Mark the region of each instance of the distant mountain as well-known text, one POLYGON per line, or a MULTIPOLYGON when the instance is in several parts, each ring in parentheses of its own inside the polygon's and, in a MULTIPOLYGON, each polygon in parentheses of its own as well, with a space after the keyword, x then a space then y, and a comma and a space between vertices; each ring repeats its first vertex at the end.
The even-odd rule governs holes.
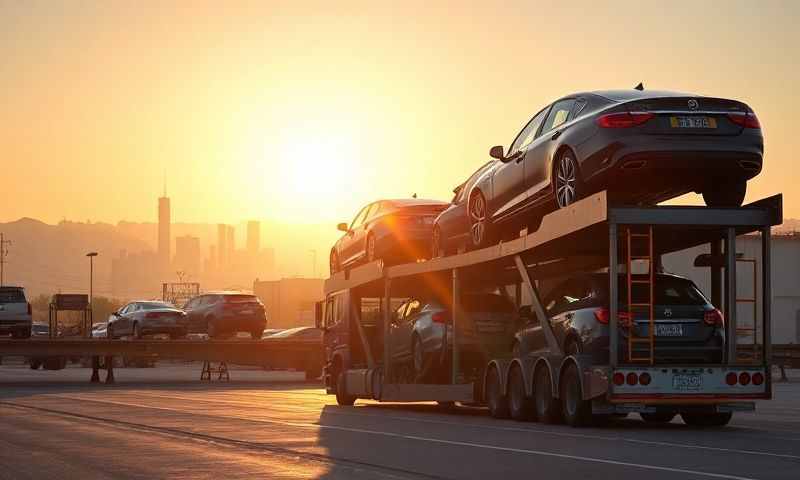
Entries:
POLYGON ((782 224, 774 228, 775 231, 779 233, 787 233, 800 232, 800 219, 786 218, 782 224))

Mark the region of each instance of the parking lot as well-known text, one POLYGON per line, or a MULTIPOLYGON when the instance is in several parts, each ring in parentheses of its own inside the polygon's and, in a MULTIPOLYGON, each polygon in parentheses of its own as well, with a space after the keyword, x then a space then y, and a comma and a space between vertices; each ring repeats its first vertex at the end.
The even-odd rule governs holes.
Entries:
POLYGON ((492 420, 485 410, 461 407, 450 413, 432 404, 396 405, 359 401, 354 408, 338 407, 317 383, 303 382, 303 372, 266 371, 255 369, 232 369, 232 382, 199 383, 200 364, 172 364, 152 369, 118 369, 116 386, 86 384, 88 370, 72 367, 56 372, 32 371, 21 365, 0 365, 0 478, 324 478, 501 478, 509 475, 560 478, 568 474, 577 478, 723 478, 796 479, 800 468, 800 377, 796 373, 788 383, 776 383, 774 400, 760 403, 755 414, 737 414, 729 427, 717 430, 694 430, 675 420, 667 426, 646 425, 633 416, 603 427, 577 430, 565 426, 492 420))

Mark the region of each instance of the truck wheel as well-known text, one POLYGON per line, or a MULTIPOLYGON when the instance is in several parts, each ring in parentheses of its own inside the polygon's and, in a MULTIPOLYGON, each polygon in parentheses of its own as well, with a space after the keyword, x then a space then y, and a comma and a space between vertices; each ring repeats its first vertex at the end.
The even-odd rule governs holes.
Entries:
POLYGON ((562 408, 564 419, 567 424, 573 427, 584 427, 590 425, 592 418, 591 401, 583 399, 582 384, 576 363, 570 362, 562 376, 560 393, 561 391, 562 408))
POLYGON ((648 423, 658 423, 663 424, 668 423, 672 421, 676 414, 673 412, 656 412, 652 413, 640 413, 641 418, 648 423))
POLYGON ((29 364, 30 369, 34 370, 38 370, 40 367, 42 362, 40 360, 34 359, 30 359, 29 364))
POLYGON ((521 421, 530 421, 535 419, 536 413, 534 403, 526 394, 524 378, 520 368, 513 368, 510 375, 509 382, 509 405, 510 415, 514 420, 521 421))
POLYGON ((498 374, 495 368, 491 368, 488 374, 486 385, 486 398, 489 410, 492 417, 500 419, 504 419, 509 418, 510 414, 508 400, 506 396, 501 394, 501 387, 498 374))
POLYGON ((560 404, 553 394, 550 376, 547 367, 541 367, 536 370, 534 380, 534 398, 537 418, 542 422, 550 424, 554 424, 559 423, 561 419, 560 410, 560 404))
POLYGON ((345 373, 341 371, 338 375, 336 391, 336 395, 337 403, 341 406, 351 406, 356 402, 356 397, 352 395, 348 395, 346 391, 346 386, 345 373))
POLYGON ((725 412, 721 413, 681 413, 681 417, 686 424, 695 427, 719 427, 727 425, 730 421, 732 417, 732 412, 725 412))

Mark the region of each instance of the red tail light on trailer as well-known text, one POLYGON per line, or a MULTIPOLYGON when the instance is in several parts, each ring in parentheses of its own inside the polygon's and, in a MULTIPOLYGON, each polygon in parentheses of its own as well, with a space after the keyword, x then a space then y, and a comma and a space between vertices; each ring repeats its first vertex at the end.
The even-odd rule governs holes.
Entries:
POLYGON ((738 381, 738 375, 734 372, 729 372, 726 376, 726 384, 730 386, 736 385, 738 381))
POLYGON ((741 385, 747 385, 750 383, 751 379, 750 374, 747 372, 741 372, 738 379, 741 385))
POLYGON ((764 376, 761 372, 757 372, 752 375, 752 381, 753 385, 762 385, 764 381, 764 376))
POLYGON ((598 117, 596 121, 599 126, 603 128, 628 128, 641 125, 647 122, 655 116, 654 114, 647 112, 622 112, 618 113, 610 113, 598 117))
POLYGON ((620 372, 616 372, 613 376, 613 383, 618 386, 622 386, 625 382, 625 376, 624 374, 620 372))

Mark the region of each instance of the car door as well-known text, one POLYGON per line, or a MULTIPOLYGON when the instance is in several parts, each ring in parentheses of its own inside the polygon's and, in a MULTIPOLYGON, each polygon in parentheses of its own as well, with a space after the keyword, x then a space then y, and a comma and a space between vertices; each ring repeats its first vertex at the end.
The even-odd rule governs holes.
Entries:
POLYGON ((357 229, 362 225, 371 204, 362 208, 354 218, 348 230, 341 239, 340 248, 340 253, 341 263, 344 265, 348 264, 355 260, 358 256, 359 249, 361 246, 357 244, 357 229))
POLYGON ((551 176, 550 158, 553 148, 552 142, 559 138, 564 129, 563 125, 571 120, 576 100, 572 98, 556 101, 547 112, 547 115, 538 133, 528 147, 525 156, 525 184, 527 194, 532 201, 549 191, 551 176))
POLYGON ((501 164, 496 170, 493 176, 493 187, 492 198, 490 202, 490 209, 493 217, 499 217, 511 212, 525 204, 527 194, 525 184, 525 152, 539 129, 545 112, 541 111, 534 116, 522 130, 515 139, 501 164))
MULTIPOLYGON (((526 323, 520 331, 519 338, 522 353, 545 351, 548 347, 544 333, 536 314, 532 312, 526 323)), ((568 293, 570 286, 570 281, 568 280, 555 287, 543 300, 543 306, 551 327, 553 324, 552 318, 562 313, 563 308, 566 304, 565 298, 568 297, 568 293)))
POLYGON ((121 308, 117 311, 117 315, 112 315, 109 319, 109 324, 115 336, 119 335, 124 334, 124 326, 125 318, 124 316, 132 304, 127 304, 121 308))
POLYGON ((197 320, 196 309, 199 302, 200 297, 194 297, 187 302, 184 306, 183 309, 187 316, 187 320, 189 327, 189 331, 193 333, 198 332, 197 325, 197 320))
POLYGON ((406 345, 410 340, 410 333, 405 324, 409 307, 414 300, 410 299, 398 306, 393 315, 390 324, 390 335, 391 355, 394 360, 402 360, 407 357, 409 349, 406 345))

